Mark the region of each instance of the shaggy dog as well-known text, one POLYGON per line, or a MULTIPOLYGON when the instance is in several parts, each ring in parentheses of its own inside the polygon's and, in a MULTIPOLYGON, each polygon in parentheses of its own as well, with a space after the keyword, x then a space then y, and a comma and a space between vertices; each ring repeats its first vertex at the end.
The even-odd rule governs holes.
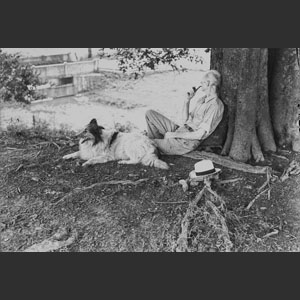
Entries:
POLYGON ((169 169, 169 166, 163 161, 158 158, 157 153, 157 149, 153 141, 143 134, 133 133, 125 133, 107 130, 105 130, 102 126, 98 126, 96 119, 93 119, 86 127, 84 131, 81 133, 82 137, 79 142, 79 151, 65 156, 62 159, 70 159, 79 158, 86 161, 83 166, 91 165, 101 163, 105 163, 109 161, 119 161, 119 164, 135 164, 140 163, 146 166, 151 166, 162 169, 169 169))

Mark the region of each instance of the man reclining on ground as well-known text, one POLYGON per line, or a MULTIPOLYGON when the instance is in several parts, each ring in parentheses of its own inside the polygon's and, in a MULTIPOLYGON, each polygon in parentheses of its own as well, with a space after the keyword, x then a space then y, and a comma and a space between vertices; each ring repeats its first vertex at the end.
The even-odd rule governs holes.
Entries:
POLYGON ((221 80, 220 72, 212 70, 205 73, 198 89, 194 88, 188 95, 185 101, 183 109, 183 124, 181 127, 156 111, 150 110, 146 112, 146 117, 148 136, 149 138, 154 140, 161 153, 167 155, 183 155, 192 151, 198 148, 202 141, 209 137, 215 130, 223 118, 224 108, 223 102, 219 99, 218 90, 221 80), (199 97, 195 99, 196 105, 192 112, 190 112, 190 102, 195 97, 199 97), (205 95, 196 95, 199 88, 205 95))

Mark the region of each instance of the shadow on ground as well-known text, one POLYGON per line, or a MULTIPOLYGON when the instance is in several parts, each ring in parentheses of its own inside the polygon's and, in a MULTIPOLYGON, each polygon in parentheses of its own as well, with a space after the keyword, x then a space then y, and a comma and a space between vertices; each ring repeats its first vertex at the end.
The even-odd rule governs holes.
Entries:
MULTIPOLYGON (((1 251, 6 252, 24 251, 29 247, 50 238, 58 231, 64 229, 69 234, 76 233, 76 239, 70 244, 54 251, 77 252, 171 252, 181 230, 181 223, 189 204, 196 196, 203 186, 193 187, 185 194, 177 181, 186 178, 196 162, 189 158, 173 156, 162 158, 171 165, 170 170, 164 171, 138 165, 119 165, 115 162, 83 168, 78 160, 72 161, 62 161, 62 156, 77 149, 77 139, 66 135, 42 137, 31 132, 12 134, 2 133, 0 137, 1 154, 0 165, 0 211, 1 251)), ((270 198, 263 194, 248 212, 244 209, 258 193, 259 189, 266 180, 266 176, 244 173, 221 167, 222 171, 219 181, 214 182, 212 187, 225 201, 228 213, 236 217, 226 220, 233 245, 232 251, 240 252, 255 251, 299 251, 299 236, 299 177, 294 177, 284 182, 276 181, 272 186, 270 198), (231 179, 238 179, 231 183, 219 183, 231 179)), ((269 158, 269 163, 276 165, 278 175, 288 164, 288 159, 277 159, 276 163, 269 158)))

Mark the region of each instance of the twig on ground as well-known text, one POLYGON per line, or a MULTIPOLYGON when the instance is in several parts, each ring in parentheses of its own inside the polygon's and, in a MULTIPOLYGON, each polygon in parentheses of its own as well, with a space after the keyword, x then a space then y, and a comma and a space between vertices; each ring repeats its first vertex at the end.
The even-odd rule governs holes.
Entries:
POLYGON ((269 188, 267 188, 267 189, 257 195, 248 205, 245 210, 248 210, 246 211, 250 210, 250 209, 258 198, 265 193, 271 189, 269 188))
POLYGON ((259 193, 268 185, 270 184, 269 179, 266 180, 266 181, 258 190, 259 193))
POLYGON ((126 185, 135 185, 135 186, 141 183, 150 180, 147 178, 143 179, 140 179, 136 181, 126 180, 112 180, 112 181, 96 183, 90 186, 81 188, 77 188, 74 190, 79 191, 83 191, 104 185, 119 185, 117 184, 126 185))
POLYGON ((34 159, 38 157, 41 153, 41 151, 37 151, 39 152, 32 158, 34 159))
POLYGON ((77 188, 72 191, 66 195, 58 201, 52 204, 55 206, 64 201, 71 196, 80 192, 92 189, 95 187, 99 187, 105 185, 120 185, 118 184, 125 185, 133 185, 135 186, 141 183, 150 180, 147 178, 143 179, 140 179, 136 181, 124 180, 117 181, 117 180, 110 181, 106 182, 102 182, 93 184, 92 185, 87 187, 77 188))
POLYGON ((6 148, 7 150, 18 151, 25 151, 26 149, 19 148, 7 147, 6 148))
POLYGON ((153 203, 162 204, 183 204, 188 203, 188 201, 184 201, 172 202, 160 202, 157 201, 153 203))
POLYGON ((55 145, 58 149, 59 151, 61 148, 57 143, 53 142, 51 142, 51 144, 55 145))
POLYGON ((268 200, 270 200, 271 186, 271 180, 272 178, 270 172, 267 172, 267 178, 266 182, 258 189, 259 194, 267 185, 268 187, 268 200))
POLYGON ((22 168, 25 166, 22 164, 20 165, 19 165, 15 171, 16 172, 17 172, 22 168))
POLYGON ((279 155, 272 153, 271 154, 272 156, 282 159, 289 161, 289 159, 287 157, 279 155))
POLYGON ((115 195, 116 194, 120 191, 119 188, 118 190, 110 194, 100 198, 102 199, 100 200, 103 200, 115 195))
POLYGON ((236 178, 234 179, 224 180, 216 182, 219 184, 224 184, 233 183, 244 179, 241 178, 236 178))
POLYGON ((31 148, 34 147, 32 148, 38 147, 42 145, 45 145, 50 143, 50 141, 46 141, 48 142, 42 142, 35 144, 31 145, 30 148, 31 148))
POLYGON ((262 237, 262 239, 270 237, 274 235, 276 235, 280 232, 278 230, 274 230, 274 231, 270 233, 265 235, 265 236, 262 237))

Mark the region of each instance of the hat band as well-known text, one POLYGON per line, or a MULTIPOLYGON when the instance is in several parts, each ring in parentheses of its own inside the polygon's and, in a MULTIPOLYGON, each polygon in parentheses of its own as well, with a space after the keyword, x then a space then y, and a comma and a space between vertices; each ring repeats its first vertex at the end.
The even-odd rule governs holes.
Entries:
POLYGON ((201 172, 195 172, 196 174, 196 176, 202 176, 211 174, 216 172, 216 169, 215 168, 207 171, 201 172))

